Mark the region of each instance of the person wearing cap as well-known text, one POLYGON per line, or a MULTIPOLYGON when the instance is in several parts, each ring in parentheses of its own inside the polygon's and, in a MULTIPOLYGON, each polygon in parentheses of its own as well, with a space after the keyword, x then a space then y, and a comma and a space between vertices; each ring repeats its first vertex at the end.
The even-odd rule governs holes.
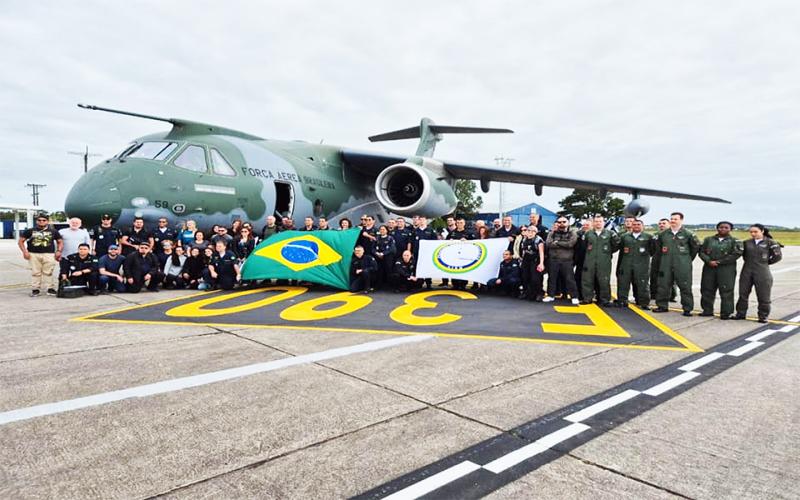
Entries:
POLYGON ((89 232, 92 244, 92 253, 99 258, 107 254, 108 250, 111 245, 119 245, 119 240, 122 234, 119 229, 112 225, 112 218, 109 213, 101 215, 101 221, 100 225, 93 227, 89 232))
POLYGON ((106 254, 99 257, 98 264, 98 278, 100 291, 125 292, 125 279, 122 273, 122 266, 125 259, 120 256, 120 251, 119 246, 115 244, 108 245, 106 254))
POLYGON ((126 281, 126 291, 132 293, 138 293, 142 288, 146 286, 148 291, 158 291, 158 285, 163 280, 163 275, 160 271, 158 259, 151 251, 150 244, 146 241, 139 244, 136 252, 129 254, 125 259, 123 265, 126 281))
POLYGON ((30 293, 31 298, 41 295, 41 290, 45 288, 48 295, 56 296, 56 276, 54 272, 57 260, 61 255, 63 244, 60 233, 49 224, 49 217, 45 214, 39 214, 36 218, 36 226, 23 231, 20 235, 18 245, 25 260, 29 261, 32 273, 32 289, 30 293))

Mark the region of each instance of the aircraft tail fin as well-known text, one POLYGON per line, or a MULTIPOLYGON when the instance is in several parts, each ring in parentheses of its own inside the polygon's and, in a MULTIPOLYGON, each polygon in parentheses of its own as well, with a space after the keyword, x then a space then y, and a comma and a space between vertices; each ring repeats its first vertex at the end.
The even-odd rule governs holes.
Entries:
POLYGON ((429 157, 433 155, 435 149, 436 143, 442 139, 442 134, 451 133, 513 133, 511 129, 497 128, 473 127, 454 126, 436 125, 430 118, 423 118, 418 127, 413 127, 394 131, 368 137, 371 142, 375 142, 419 138, 420 142, 416 152, 417 156, 429 157))

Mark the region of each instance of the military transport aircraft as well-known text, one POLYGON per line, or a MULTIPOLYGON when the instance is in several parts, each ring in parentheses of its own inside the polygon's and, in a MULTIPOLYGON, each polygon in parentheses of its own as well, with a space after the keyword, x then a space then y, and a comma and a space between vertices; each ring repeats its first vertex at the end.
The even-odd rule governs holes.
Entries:
POLYGON ((456 179, 477 180, 486 193, 492 181, 533 185, 538 196, 546 186, 632 194, 632 200, 626 207, 626 214, 641 215, 648 211, 648 203, 639 197, 644 195, 726 203, 731 203, 718 198, 616 184, 542 175, 534 172, 437 160, 432 157, 437 142, 447 133, 511 133, 512 130, 438 125, 426 117, 422 119, 419 126, 369 137, 371 142, 420 138, 416 154, 407 157, 297 141, 272 140, 214 125, 80 104, 81 108, 108 112, 171 123, 172 130, 137 138, 118 154, 93 167, 76 182, 66 199, 65 210, 71 216, 81 217, 86 225, 97 223, 102 214, 109 213, 120 225, 129 225, 135 216, 142 216, 149 224, 164 216, 172 223, 193 218, 201 229, 217 224, 229 225, 235 219, 262 221, 271 214, 297 218, 326 216, 335 224, 341 217, 356 218, 367 212, 384 221, 390 214, 436 217, 451 213, 458 203, 453 189, 456 179))

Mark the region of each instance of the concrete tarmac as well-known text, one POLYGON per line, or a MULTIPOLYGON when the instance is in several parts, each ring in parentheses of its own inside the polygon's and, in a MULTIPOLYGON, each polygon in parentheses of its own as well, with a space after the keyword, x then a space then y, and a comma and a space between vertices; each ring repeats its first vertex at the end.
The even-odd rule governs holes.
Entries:
MULTIPOLYGON (((377 346, 375 342, 409 337, 335 331, 158 324, 93 323, 70 321, 79 316, 186 295, 187 291, 107 295, 77 299, 29 298, 28 267, 13 242, 2 240, 0 250, 0 498, 147 498, 161 495, 176 498, 338 498, 358 495, 556 410, 695 354, 690 352, 433 337, 377 346), (69 401, 163 382, 162 391, 71 409, 69 401), (176 380, 251 365, 262 366, 258 371, 173 390, 176 380), (54 403, 58 412, 3 423, 2 416, 14 411, 54 403)), ((491 492, 493 498, 800 498, 800 409, 795 392, 800 383, 800 339, 792 336, 491 492)), ((751 321, 730 321, 668 313, 656 318, 705 350, 761 326, 751 321)), ((774 267, 773 319, 800 315, 800 247, 786 247, 783 261, 774 267)), ((496 321, 514 322, 513 309, 529 305, 509 298, 509 309, 497 311, 496 321)), ((695 284, 699 284, 700 264, 695 262, 695 284)))

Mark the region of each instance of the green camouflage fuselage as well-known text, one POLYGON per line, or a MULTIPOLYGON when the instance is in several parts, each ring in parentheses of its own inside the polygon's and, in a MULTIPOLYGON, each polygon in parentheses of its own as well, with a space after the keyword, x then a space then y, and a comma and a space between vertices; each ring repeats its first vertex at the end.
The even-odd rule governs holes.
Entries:
POLYGON ((118 226, 129 226, 135 216, 142 216, 149 225, 164 216, 174 225, 191 218, 203 230, 215 224, 229 225, 235 219, 249 220, 260 225, 268 215, 288 215, 300 221, 307 216, 326 216, 335 222, 341 217, 356 218, 363 213, 372 213, 384 219, 387 214, 375 197, 374 180, 346 167, 338 147, 294 141, 267 140, 226 129, 224 134, 203 134, 203 127, 197 126, 141 137, 133 143, 176 143, 170 152, 157 159, 120 155, 100 163, 80 178, 68 195, 65 208, 69 216, 79 216, 87 226, 98 222, 103 213, 111 214, 118 226), (175 162, 189 146, 201 146, 205 155, 205 169, 198 171, 177 166, 175 162), (212 150, 216 150, 232 168, 236 175, 220 175, 213 164, 212 150))

